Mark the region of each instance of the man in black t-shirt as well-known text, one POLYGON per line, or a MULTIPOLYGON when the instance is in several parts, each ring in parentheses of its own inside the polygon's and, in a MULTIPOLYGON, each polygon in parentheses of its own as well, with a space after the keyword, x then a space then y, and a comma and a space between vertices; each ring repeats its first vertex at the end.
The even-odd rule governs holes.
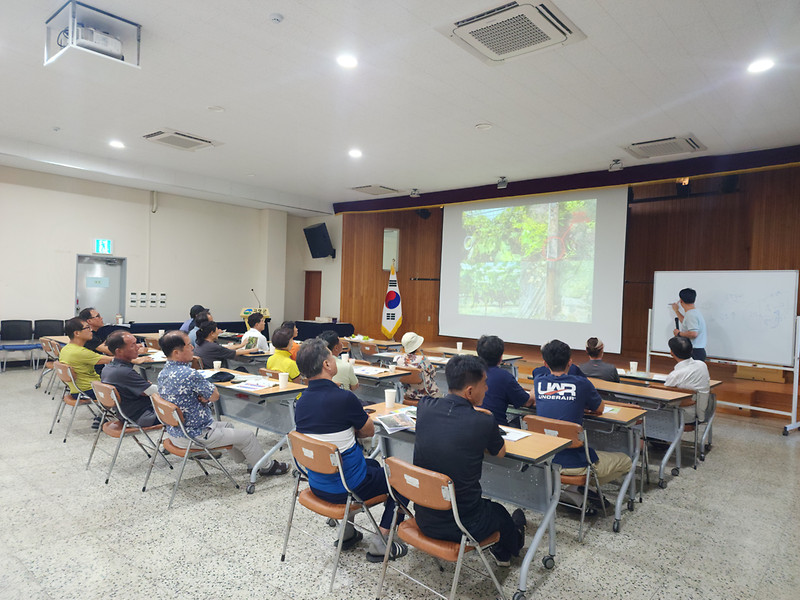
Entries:
MULTIPOLYGON (((511 556, 518 556, 524 544, 525 516, 519 508, 511 516, 501 504, 483 498, 480 482, 484 452, 499 457, 505 456, 505 444, 495 418, 473 408, 481 405, 487 389, 485 363, 479 358, 468 355, 460 355, 450 359, 445 370, 449 394, 443 398, 424 397, 418 402, 417 413, 414 465, 447 475, 453 481, 460 520, 478 543, 496 531, 500 531, 500 541, 489 549, 499 566, 510 566, 511 556)), ((460 542, 462 534, 455 522, 451 511, 432 510, 421 506, 415 506, 416 522, 424 534, 435 539, 460 542)))
POLYGON ((99 334, 99 330, 105 325, 102 317, 94 307, 90 307, 82 310, 78 316, 85 321, 90 327, 92 331, 92 339, 85 344, 86 348, 98 353, 108 355, 113 355, 106 345, 106 340, 103 336, 99 334))
POLYGON ((101 382, 114 386, 119 394, 121 408, 126 417, 136 422, 142 427, 148 427, 158 423, 150 398, 152 394, 157 392, 157 386, 149 382, 136 371, 132 361, 138 357, 138 346, 133 335, 122 331, 116 331, 109 335, 106 341, 107 348, 114 354, 114 360, 105 366, 101 375, 101 382))

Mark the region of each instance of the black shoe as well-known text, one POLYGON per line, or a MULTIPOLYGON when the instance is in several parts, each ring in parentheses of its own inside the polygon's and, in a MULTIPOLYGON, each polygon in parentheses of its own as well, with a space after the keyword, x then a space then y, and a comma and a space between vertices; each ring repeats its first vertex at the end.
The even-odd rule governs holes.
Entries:
MULTIPOLYGON (((392 543, 392 547, 389 556, 389 560, 395 560, 407 555, 408 551, 408 547, 405 543, 394 540, 392 543)), ((374 554, 368 551, 367 550, 366 557, 367 561, 373 563, 383 562, 384 558, 384 554, 374 554)))
MULTIPOLYGON (((354 530, 354 534, 350 537, 343 540, 342 545, 342 551, 346 551, 351 549, 357 545, 363 538, 363 534, 358 530, 354 530)), ((338 539, 334 542, 334 546, 338 546, 339 540, 338 539)))
MULTIPOLYGON (((590 488, 588 494, 588 502, 593 506, 601 510, 602 510, 604 505, 606 509, 613 507, 612 505, 604 496, 598 495, 598 493, 590 488)), ((579 489, 579 493, 584 494, 584 489, 582 486, 577 489, 579 489)))
POLYGON ((499 567, 510 567, 511 563, 511 558, 510 553, 499 547, 499 544, 495 544, 488 549, 490 553, 499 567))
POLYGON ((512 513, 511 517, 514 524, 519 534, 520 544, 520 548, 524 546, 525 534, 526 519, 523 511, 518 508, 512 513))
POLYGON ((101 416, 96 416, 93 421, 91 428, 97 430, 100 426, 101 420, 101 416))

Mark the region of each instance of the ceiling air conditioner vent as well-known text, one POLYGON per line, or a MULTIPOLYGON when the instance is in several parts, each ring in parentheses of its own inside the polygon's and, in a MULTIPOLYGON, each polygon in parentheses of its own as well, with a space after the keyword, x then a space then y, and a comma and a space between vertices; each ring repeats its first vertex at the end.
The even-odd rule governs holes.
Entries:
POLYGON ((186 151, 194 151, 213 146, 220 146, 222 143, 197 136, 166 128, 143 136, 148 141, 161 144, 173 148, 186 151))
POLYGON ((370 185, 360 186, 349 188, 351 190, 360 192, 376 196, 388 194, 399 193, 399 190, 395 189, 385 186, 374 184, 370 185))
POLYGON ((623 149, 636 158, 641 159, 674 155, 679 154, 690 153, 707 150, 707 147, 697 140, 693 134, 689 133, 682 136, 678 136, 636 143, 629 145, 623 149))
POLYGON ((507 60, 526 54, 572 43, 587 38, 552 2, 546 0, 529 4, 514 2, 501 5, 437 28, 440 33, 487 64, 501 64, 507 60))

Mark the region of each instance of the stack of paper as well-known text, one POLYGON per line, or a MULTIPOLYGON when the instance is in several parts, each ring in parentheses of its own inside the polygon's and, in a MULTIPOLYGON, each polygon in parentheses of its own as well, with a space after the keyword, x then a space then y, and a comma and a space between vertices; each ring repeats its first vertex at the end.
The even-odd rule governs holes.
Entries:
POLYGON ((415 423, 407 413, 394 413, 393 414, 383 415, 376 418, 377 421, 386 429, 387 433, 392 434, 398 431, 414 428, 415 423))
POLYGON ((356 375, 369 376, 375 375, 388 372, 388 370, 386 369, 376 367, 364 366, 357 366, 353 368, 356 375))
POLYGON ((268 379, 263 378, 259 379, 255 379, 227 386, 231 389, 234 389, 246 392, 256 392, 273 387, 278 385, 278 382, 272 381, 268 379))
POLYGON ((502 436, 504 440, 511 441, 517 441, 529 437, 531 433, 508 427, 500 426, 500 428, 504 433, 502 436))

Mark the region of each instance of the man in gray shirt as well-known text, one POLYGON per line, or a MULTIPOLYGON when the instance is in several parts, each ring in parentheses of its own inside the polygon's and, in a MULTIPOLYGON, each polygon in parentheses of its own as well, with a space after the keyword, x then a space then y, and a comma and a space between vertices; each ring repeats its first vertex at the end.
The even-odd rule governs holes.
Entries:
POLYGON ((587 340, 586 347, 586 351, 590 358, 590 361, 580 365, 580 369, 586 377, 592 377, 612 382, 620 382, 619 376, 616 366, 602 361, 604 350, 604 344, 599 338, 593 337, 587 340))

